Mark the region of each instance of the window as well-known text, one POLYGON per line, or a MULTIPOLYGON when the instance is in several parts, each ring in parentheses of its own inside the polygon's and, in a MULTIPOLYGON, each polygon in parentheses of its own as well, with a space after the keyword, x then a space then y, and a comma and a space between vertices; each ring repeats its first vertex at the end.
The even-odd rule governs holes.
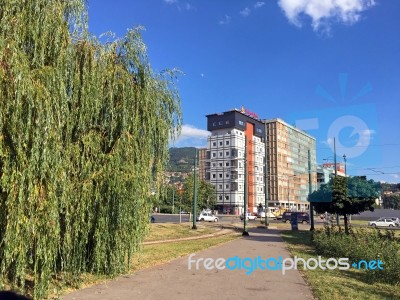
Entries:
POLYGON ((212 165, 214 167, 216 167, 216 163, 214 161, 212 165))
POLYGON ((215 127, 216 126, 216 122, 213 122, 213 127, 215 127))
POLYGON ((229 151, 226 151, 225 154, 225 156, 229 156, 230 152, 229 154, 229 151))
POLYGON ((226 184, 225 187, 227 189, 229 189, 229 184, 226 184))
POLYGON ((221 152, 223 151, 219 152, 219 156, 222 157, 223 156, 223 152, 221 152))
POLYGON ((214 142, 212 144, 214 148, 216 146, 216 142, 214 142))
POLYGON ((223 178, 223 176, 221 172, 219 175, 219 178, 223 178))
POLYGON ((212 174, 212 178, 215 179, 216 178, 216 174, 212 174))
POLYGON ((229 167, 230 163, 229 165, 229 162, 226 162, 225 165, 227 167, 229 167))
POLYGON ((222 195, 219 195, 219 200, 223 201, 222 200, 222 195))
POLYGON ((222 184, 219 184, 218 188, 221 190, 222 188, 222 184))
POLYGON ((226 141, 225 144, 228 145, 229 145, 229 141, 226 141))
POLYGON ((214 151, 212 154, 212 157, 216 157, 216 153, 214 151))
POLYGON ((229 124, 229 120, 228 119, 225 123, 225 124, 229 124))
POLYGON ((229 195, 225 195, 225 200, 229 200, 229 195))
POLYGON ((228 172, 227 174, 226 172, 226 178, 229 178, 230 177, 228 172))
POLYGON ((244 122, 240 120, 238 121, 239 125, 244 126, 244 122))
POLYGON ((221 121, 219 121, 219 125, 222 125, 224 123, 221 121))
POLYGON ((221 140, 219 143, 219 146, 222 146, 223 144, 223 142, 221 140))
POLYGON ((223 165, 223 163, 221 161, 219 164, 219 167, 222 167, 223 165))

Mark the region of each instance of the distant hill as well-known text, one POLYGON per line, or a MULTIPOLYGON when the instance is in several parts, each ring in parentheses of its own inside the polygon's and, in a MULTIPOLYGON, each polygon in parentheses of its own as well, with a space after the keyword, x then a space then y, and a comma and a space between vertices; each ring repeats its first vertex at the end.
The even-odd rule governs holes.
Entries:
POLYGON ((180 148, 170 148, 170 159, 169 164, 168 171, 173 172, 182 172, 186 173, 191 172, 194 164, 195 148, 193 147, 184 147, 180 148))

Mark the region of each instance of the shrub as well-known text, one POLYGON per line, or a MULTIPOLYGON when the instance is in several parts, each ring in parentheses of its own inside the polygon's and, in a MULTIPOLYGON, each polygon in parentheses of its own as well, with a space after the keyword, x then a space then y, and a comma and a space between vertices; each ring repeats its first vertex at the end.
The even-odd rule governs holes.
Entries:
POLYGON ((313 238, 313 242, 316 248, 317 253, 329 257, 345 257, 349 258, 350 263, 357 261, 364 260, 368 261, 380 259, 384 263, 383 270, 369 270, 366 274, 367 278, 372 281, 380 281, 393 284, 400 284, 400 244, 399 240, 395 238, 393 231, 387 230, 383 231, 374 229, 357 229, 351 228, 349 236, 337 230, 337 227, 331 227, 327 226, 324 230, 320 230, 316 231, 313 238))

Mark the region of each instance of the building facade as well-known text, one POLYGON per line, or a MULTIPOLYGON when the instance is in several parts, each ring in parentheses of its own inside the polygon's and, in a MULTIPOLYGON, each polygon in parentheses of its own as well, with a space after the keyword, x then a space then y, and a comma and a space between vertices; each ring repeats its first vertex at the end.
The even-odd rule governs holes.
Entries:
POLYGON ((257 207, 265 205, 265 197, 268 197, 269 207, 297 211, 305 211, 309 209, 308 197, 310 185, 309 180, 309 160, 311 167, 311 191, 315 190, 317 186, 316 153, 316 139, 305 132, 286 123, 280 119, 265 120, 261 121, 257 115, 242 108, 216 114, 207 115, 207 129, 211 132, 203 164, 205 179, 215 186, 218 210, 223 213, 232 213, 239 214, 244 211, 245 162, 247 161, 248 212, 257 212, 257 207))
POLYGON ((309 159, 311 167, 311 191, 315 190, 317 185, 316 164, 316 139, 302 130, 288 124, 280 119, 266 120, 267 171, 268 185, 269 205, 291 210, 305 211, 309 209, 309 204, 307 200, 310 188, 309 173, 309 159))
MULTIPOLYGON (((320 188, 322 184, 327 184, 335 175, 335 164, 333 163, 325 163, 323 164, 318 166, 317 169, 317 189, 319 189, 320 188)), ((346 177, 344 164, 340 163, 336 163, 336 175, 339 176, 346 177)))
POLYGON ((264 130, 264 125, 258 118, 258 116, 243 109, 239 110, 235 109, 224 113, 207 115, 207 127, 211 134, 208 140, 208 144, 206 158, 206 179, 216 187, 216 193, 218 210, 222 213, 230 213, 239 214, 244 211, 245 160, 247 160, 247 169, 248 178, 247 182, 248 194, 248 210, 252 212, 256 212, 258 203, 264 203, 264 159, 265 155, 264 130))
POLYGON ((198 174, 200 179, 202 180, 206 180, 206 170, 209 169, 209 161, 206 159, 207 155, 207 148, 199 148, 198 151, 198 174))

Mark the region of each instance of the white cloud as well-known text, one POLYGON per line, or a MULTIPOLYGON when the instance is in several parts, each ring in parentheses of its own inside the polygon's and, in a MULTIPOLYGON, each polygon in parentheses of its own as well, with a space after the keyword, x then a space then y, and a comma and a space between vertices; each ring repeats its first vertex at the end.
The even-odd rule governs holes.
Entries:
POLYGON ((210 134, 210 132, 206 130, 200 129, 188 124, 186 124, 182 126, 181 134, 173 141, 173 142, 175 146, 205 146, 207 142, 207 138, 210 134))
POLYGON ((312 26, 315 31, 317 31, 322 28, 329 30, 330 24, 334 21, 339 21, 348 24, 352 24, 356 22, 360 19, 361 13, 376 4, 374 0, 278 0, 278 4, 284 12, 289 21, 295 25, 301 27, 301 21, 299 20, 299 16, 306 15, 312 19, 312 26))
POLYGON ((168 4, 172 4, 177 3, 177 0, 164 0, 164 2, 168 4))
POLYGON ((251 12, 251 10, 247 7, 241 11, 240 12, 241 15, 245 17, 249 16, 251 12))
POLYGON ((219 21, 220 26, 221 25, 225 25, 230 23, 231 17, 227 15, 226 14, 224 19, 219 21))
POLYGON ((256 9, 260 8, 265 5, 265 2, 264 2, 259 1, 255 3, 254 8, 256 9))

